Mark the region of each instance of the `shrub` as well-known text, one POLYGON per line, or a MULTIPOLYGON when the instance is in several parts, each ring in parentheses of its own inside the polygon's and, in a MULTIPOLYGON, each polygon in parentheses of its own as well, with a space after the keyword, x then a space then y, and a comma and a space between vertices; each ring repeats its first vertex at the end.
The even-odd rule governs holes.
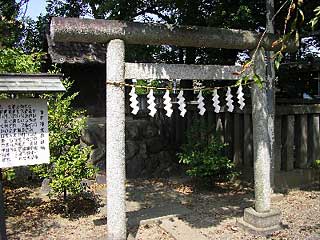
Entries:
POLYGON ((320 160, 318 160, 320 159, 316 160, 312 163, 312 167, 318 169, 320 169, 320 160))
MULTIPOLYGON (((54 193, 59 194, 63 193, 65 200, 68 192, 77 194, 83 190, 81 183, 82 180, 93 176, 95 172, 94 167, 86 162, 90 151, 90 147, 81 147, 79 141, 82 129, 85 127, 85 111, 78 110, 74 109, 71 105, 78 93, 69 94, 70 87, 73 85, 72 81, 64 80, 63 83, 67 91, 66 93, 48 94, 44 94, 40 96, 48 101, 48 123, 49 137, 50 159, 50 164, 46 164, 30 167, 38 175, 43 178, 47 178, 51 180, 50 184, 54 193)), ((41 69, 41 60, 44 53, 37 53, 27 54, 18 49, 2 48, 0 51, 0 72, 23 73, 39 73, 41 69)), ((6 170, 8 179, 13 175, 12 170, 6 170)), ((25 95, 30 97, 30 94, 25 95)))
POLYGON ((227 144, 224 144, 219 141, 217 136, 213 135, 213 131, 210 130, 207 125, 196 122, 192 126, 186 133, 186 143, 181 146, 181 151, 182 152, 178 153, 179 162, 186 166, 186 174, 190 176, 202 178, 206 178, 208 180, 228 180, 236 175, 235 167, 233 163, 224 155, 224 150, 227 144))
POLYGON ((2 179, 0 179, 0 181, 2 180, 11 181, 15 179, 16 177, 15 172, 13 168, 6 168, 1 170, 2 172, 2 179))
MULTIPOLYGON (((55 194, 59 194, 63 193, 64 198, 66 201, 67 192, 77 194, 84 190, 84 186, 80 183, 83 179, 87 179, 93 177, 95 173, 95 168, 87 162, 88 156, 91 150, 90 147, 81 146, 79 141, 82 130, 85 126, 86 118, 84 117, 85 111, 75 109, 71 107, 72 102, 77 95, 77 92, 69 96, 63 93, 59 93, 54 95, 50 94, 40 96, 48 100, 48 121, 49 137, 50 159, 50 164, 39 165, 32 168, 34 172, 43 178, 47 178, 51 180, 50 185, 55 194)), ((72 82, 64 80, 64 84, 68 92, 72 84, 72 82)))
POLYGON ((3 73, 36 73, 40 72, 41 65, 42 61, 41 60, 44 55, 44 53, 35 52, 30 54, 28 54, 24 53, 21 49, 1 48, 0 49, 0 72, 3 73))

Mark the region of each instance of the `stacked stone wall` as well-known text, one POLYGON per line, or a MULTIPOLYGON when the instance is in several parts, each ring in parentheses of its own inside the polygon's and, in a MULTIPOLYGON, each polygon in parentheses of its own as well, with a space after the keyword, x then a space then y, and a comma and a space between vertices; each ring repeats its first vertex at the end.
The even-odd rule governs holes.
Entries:
MULTIPOLYGON (((166 136, 162 132, 157 124, 146 118, 133 119, 127 116, 126 121, 126 174, 128 178, 168 177, 174 173, 177 169, 177 163, 175 150, 170 145, 166 136)), ((104 174, 106 165, 105 160, 106 147, 105 142, 105 118, 88 118, 87 127, 83 132, 81 139, 82 142, 87 145, 91 145, 93 149, 89 161, 99 168, 100 173, 104 174)))

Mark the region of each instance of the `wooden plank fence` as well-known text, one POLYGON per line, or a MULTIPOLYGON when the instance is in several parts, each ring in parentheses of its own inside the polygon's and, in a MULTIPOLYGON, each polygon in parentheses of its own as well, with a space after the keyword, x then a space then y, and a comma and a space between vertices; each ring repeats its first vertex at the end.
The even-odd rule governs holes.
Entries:
MULTIPOLYGON (((187 103, 187 112, 184 118, 180 117, 178 107, 173 98, 173 107, 174 111, 171 118, 166 117, 163 107, 162 101, 162 96, 157 96, 156 100, 158 112, 154 118, 150 117, 150 121, 154 121, 160 128, 164 136, 168 139, 170 144, 177 150, 185 140, 185 134, 188 128, 197 120, 207 123, 217 136, 220 136, 221 141, 228 144, 226 152, 227 156, 235 162, 238 166, 249 167, 253 167, 253 157, 252 124, 251 107, 247 105, 243 111, 236 108, 233 113, 227 112, 225 107, 222 107, 220 113, 215 113, 211 102, 206 102, 206 112, 203 117, 198 114, 197 104, 194 102, 187 103)), ((301 169, 309 167, 313 161, 320 158, 320 104, 300 105, 294 105, 287 104, 276 106, 275 133, 275 171, 290 171, 296 169, 301 169)), ((139 104, 140 110, 139 114, 147 116, 148 111, 147 107, 146 96, 139 96, 139 104)), ((130 109, 127 97, 127 106, 126 110, 129 114, 130 109)))

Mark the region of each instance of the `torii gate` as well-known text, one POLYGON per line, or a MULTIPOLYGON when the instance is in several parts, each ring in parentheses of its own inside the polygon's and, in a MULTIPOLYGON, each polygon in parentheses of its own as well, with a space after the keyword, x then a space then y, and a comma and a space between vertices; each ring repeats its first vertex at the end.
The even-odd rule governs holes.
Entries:
MULTIPOLYGON (((236 71, 236 67, 208 65, 147 64, 125 63, 124 59, 125 53, 125 43, 131 44, 170 45, 194 47, 203 47, 235 49, 256 49, 261 35, 248 31, 203 27, 156 25, 118 21, 69 18, 53 18, 50 27, 50 38, 53 43, 108 43, 106 51, 106 81, 123 83, 126 79, 136 78, 141 79, 197 79, 201 80, 236 79, 232 73, 236 71)), ((107 215, 108 240, 126 240, 125 185, 125 98, 124 89, 109 84, 106 88, 106 127, 107 215)), ((252 92, 253 139, 254 147, 255 208, 245 209, 242 225, 258 231, 274 230, 279 228, 280 218, 280 212, 271 208, 270 166, 271 162, 270 142, 268 137, 267 102, 266 90, 253 85, 252 92)), ((264 81, 266 77, 266 66, 264 60, 265 54, 264 50, 273 50, 272 43, 277 37, 273 35, 266 34, 257 50, 254 65, 255 71, 264 81)))

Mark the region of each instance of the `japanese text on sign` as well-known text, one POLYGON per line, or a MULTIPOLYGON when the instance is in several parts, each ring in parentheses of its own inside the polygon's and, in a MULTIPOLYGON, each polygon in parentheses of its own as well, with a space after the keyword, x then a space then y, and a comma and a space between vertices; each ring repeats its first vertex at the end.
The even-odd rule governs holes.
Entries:
POLYGON ((0 100, 0 168, 19 166, 32 165, 36 164, 49 163, 49 145, 47 104, 45 99, 14 99, 10 100, 0 100))

